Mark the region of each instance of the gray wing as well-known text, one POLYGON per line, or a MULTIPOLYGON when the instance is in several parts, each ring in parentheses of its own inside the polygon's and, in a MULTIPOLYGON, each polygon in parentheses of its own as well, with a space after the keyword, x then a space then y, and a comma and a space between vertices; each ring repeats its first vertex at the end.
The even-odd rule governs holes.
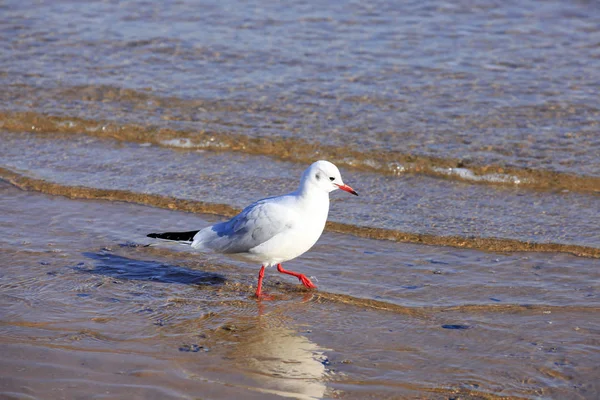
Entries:
POLYGON ((295 213, 282 205, 265 199, 249 206, 239 214, 228 221, 216 224, 201 231, 194 238, 194 244, 199 243, 195 247, 206 247, 222 253, 246 253, 251 249, 267 241, 276 235, 293 227, 295 220, 295 213))

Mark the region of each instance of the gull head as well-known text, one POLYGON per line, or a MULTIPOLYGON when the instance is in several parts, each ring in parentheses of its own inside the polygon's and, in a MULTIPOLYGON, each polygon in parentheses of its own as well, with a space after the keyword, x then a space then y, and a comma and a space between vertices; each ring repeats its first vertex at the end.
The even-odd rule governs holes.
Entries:
POLYGON ((341 175, 338 169, 332 162, 321 160, 315 162, 304 171, 301 181, 301 187, 307 187, 316 188, 327 193, 340 189, 352 194, 359 195, 353 189, 342 181, 341 175))

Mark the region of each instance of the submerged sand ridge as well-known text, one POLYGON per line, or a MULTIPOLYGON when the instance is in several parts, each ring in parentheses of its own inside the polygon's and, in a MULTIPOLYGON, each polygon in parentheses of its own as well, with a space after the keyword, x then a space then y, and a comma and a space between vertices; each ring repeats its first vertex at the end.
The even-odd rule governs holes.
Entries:
MULTIPOLYGON (((600 209, 600 200, 597 195, 571 192, 553 192, 464 184, 413 174, 401 178, 341 169, 344 179, 360 189, 361 196, 349 200, 333 194, 328 230, 378 239, 503 251, 556 251, 596 257, 600 246, 600 229, 595 222, 596 210, 600 209)), ((266 157, 213 152, 174 152, 160 147, 123 143, 86 136, 76 137, 2 133, 0 151, 3 161, 2 176, 21 187, 74 197, 111 199, 134 202, 166 208, 231 216, 248 204, 262 197, 290 192, 295 189, 302 170, 299 164, 275 161, 266 157)))
MULTIPOLYGON (((511 251, 563 252, 585 257, 600 258, 600 248, 552 243, 533 243, 507 239, 489 238, 454 237, 442 237, 433 235, 408 233, 378 228, 356 226, 337 222, 328 222, 326 229, 333 232, 345 233, 368 238, 434 245, 459 247, 495 251, 511 251)), ((40 191, 44 193, 65 196, 76 199, 93 199, 131 202, 182 211, 216 214, 226 216, 233 216, 242 210, 223 204, 206 203, 190 200, 175 199, 157 195, 138 194, 127 191, 86 188, 86 187, 67 187, 41 180, 26 177, 0 167, 0 177, 23 189, 40 191)))
POLYGON ((591 193, 600 193, 600 177, 593 175, 584 175, 539 168, 521 168, 496 164, 482 164, 463 159, 446 158, 384 150, 357 150, 357 146, 335 146, 312 142, 301 138, 279 137, 275 136, 254 138, 232 132, 181 130, 156 126, 146 126, 142 124, 124 124, 116 122, 88 120, 76 117, 47 115, 33 112, 0 112, 1 128, 7 132, 86 135, 126 142, 149 144, 186 151, 204 150, 237 152, 242 154, 267 156, 279 160, 305 164, 310 164, 317 156, 331 161, 340 167, 392 176, 402 176, 408 174, 422 174, 439 178, 489 185, 504 185, 549 190, 566 190, 591 193))
POLYGON ((2 392, 41 398, 102 392, 106 395, 152 398, 192 398, 196 396, 262 398, 353 398, 444 397, 486 398, 577 397, 592 398, 598 391, 593 378, 595 365, 594 336, 599 328, 594 317, 600 310, 594 282, 597 260, 556 253, 494 253, 366 239, 346 234, 326 233, 314 249, 292 263, 295 269, 318 278, 319 291, 306 291, 294 280, 268 269, 265 289, 275 297, 274 302, 256 302, 251 295, 258 267, 230 259, 193 253, 183 246, 143 247, 145 233, 158 225, 207 224, 218 217, 170 211, 128 203, 65 198, 24 191, 2 183, 1 209, 3 236, 0 242, 3 264, 0 286, 3 365, 2 392), (340 263, 340 254, 354 254, 340 263))

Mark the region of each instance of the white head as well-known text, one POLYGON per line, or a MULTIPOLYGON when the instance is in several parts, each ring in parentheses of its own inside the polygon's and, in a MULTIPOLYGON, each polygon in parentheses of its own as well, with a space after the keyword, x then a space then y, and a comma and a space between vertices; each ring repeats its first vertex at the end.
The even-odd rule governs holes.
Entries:
POLYGON ((304 171, 301 180, 300 188, 317 188, 327 193, 340 189, 353 194, 358 195, 350 186, 344 184, 342 180, 341 175, 337 167, 333 163, 323 160, 315 162, 304 171))

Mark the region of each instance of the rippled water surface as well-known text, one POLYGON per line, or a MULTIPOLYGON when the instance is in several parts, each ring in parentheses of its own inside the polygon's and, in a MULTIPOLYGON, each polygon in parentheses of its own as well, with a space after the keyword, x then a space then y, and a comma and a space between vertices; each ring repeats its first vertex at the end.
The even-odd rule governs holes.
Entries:
POLYGON ((0 5, 0 249, 0 369, 0 398, 311 398, 527 398, 596 399, 599 395, 600 273, 600 8, 593 2, 537 1, 299 2, 98 1, 4 2, 0 5), (253 200, 294 190, 306 165, 322 157, 334 161, 360 197, 334 193, 327 231, 312 250, 288 265, 314 278, 319 291, 304 291, 295 281, 268 269, 265 284, 274 301, 258 302, 252 298, 258 266, 227 258, 194 253, 184 246, 146 246, 148 231, 197 229, 230 216, 253 200))
POLYGON ((599 391, 593 378, 597 371, 598 297, 597 260, 557 254, 518 253, 501 254, 362 239, 350 235, 326 234, 312 252, 289 265, 318 279, 319 292, 306 292, 291 281, 268 270, 265 289, 275 297, 272 302, 257 302, 250 297, 258 267, 214 256, 198 256, 181 247, 143 247, 145 233, 163 225, 178 228, 205 225, 218 219, 129 204, 74 200, 24 192, 3 183, 1 202, 3 236, 0 249, 4 263, 1 280, 3 370, 8 371, 1 382, 4 393, 20 393, 47 399, 48 387, 56 397, 94 393, 144 398, 231 397, 236 395, 308 398, 351 398, 446 397, 458 394, 469 397, 497 395, 529 397, 593 397, 599 391))
POLYGON ((396 3, 328 2, 275 3, 265 2, 207 2, 182 1, 177 3, 93 2, 81 5, 67 1, 49 2, 32 7, 28 2, 7 2, 3 7, 0 67, 5 110, 23 110, 92 119, 109 119, 120 125, 126 122, 239 134, 245 136, 294 138, 336 147, 348 145, 356 149, 463 159, 468 164, 540 169, 596 177, 600 174, 599 104, 600 78, 600 9, 590 2, 448 2, 440 0, 396 3))

